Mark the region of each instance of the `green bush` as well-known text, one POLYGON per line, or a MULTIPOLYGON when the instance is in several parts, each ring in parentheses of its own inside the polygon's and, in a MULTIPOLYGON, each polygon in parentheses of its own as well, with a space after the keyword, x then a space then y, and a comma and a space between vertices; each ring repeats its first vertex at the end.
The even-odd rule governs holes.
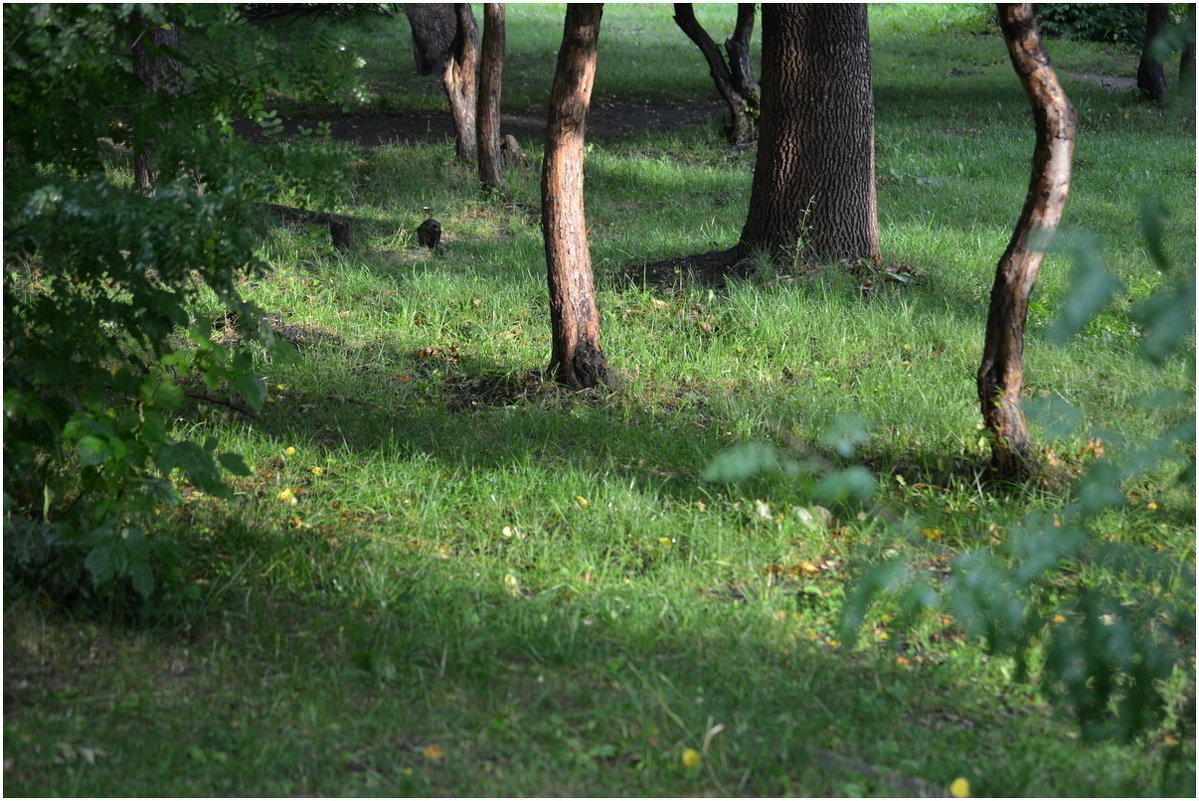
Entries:
POLYGON ((1043 33, 1052 37, 1111 43, 1139 48, 1143 43, 1146 17, 1144 4, 1070 3, 1055 4, 1038 4, 1036 14, 1038 25, 1043 33))
POLYGON ((28 580, 65 591, 151 598, 174 574, 173 547, 154 535, 154 513, 175 500, 177 479, 213 495, 229 495, 221 471, 248 472, 240 456, 219 452, 216 441, 192 442, 173 431, 190 383, 233 392, 255 409, 266 397, 250 351, 234 352, 211 341, 207 324, 193 313, 198 298, 213 298, 245 327, 246 339, 271 344, 269 328, 258 328, 256 310, 239 296, 238 279, 268 269, 256 256, 261 202, 279 179, 300 186, 313 184, 312 163, 280 148, 254 147, 232 131, 235 118, 266 119, 268 91, 285 86, 324 96, 343 87, 332 75, 350 75, 349 54, 329 35, 315 35, 305 63, 286 60, 270 41, 224 6, 7 5, 4 10, 4 360, 5 537, 9 578, 28 580), (154 26, 178 25, 184 46, 158 54, 177 60, 186 91, 149 93, 134 71, 132 43, 154 26), (132 190, 125 147, 151 154, 160 180, 152 192, 132 190))

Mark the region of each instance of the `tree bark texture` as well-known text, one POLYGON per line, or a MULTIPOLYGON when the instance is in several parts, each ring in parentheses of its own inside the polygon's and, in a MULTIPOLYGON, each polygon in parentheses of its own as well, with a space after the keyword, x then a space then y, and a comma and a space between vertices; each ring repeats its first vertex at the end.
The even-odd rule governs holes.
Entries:
POLYGON ((478 30, 470 3, 454 3, 458 26, 453 45, 453 57, 447 64, 443 77, 443 83, 450 102, 456 133, 456 155, 458 160, 465 162, 474 162, 477 150, 476 113, 476 99, 478 52, 478 30))
POLYGON ((762 110, 756 163, 749 209, 738 250, 744 258, 756 250, 765 250, 778 260, 797 254, 808 261, 869 259, 875 262, 880 258, 874 152, 874 112, 867 13, 865 4, 763 4, 762 110))
POLYGON ((739 3, 733 37, 725 41, 724 45, 727 55, 734 86, 746 101, 747 110, 752 121, 756 119, 760 111, 760 87, 753 75, 750 59, 750 42, 754 25, 756 3, 739 3))
MULTIPOLYGON (((728 106, 731 116, 730 137, 734 143, 747 143, 754 139, 753 123, 747 110, 747 99, 736 84, 733 72, 720 49, 695 17, 693 3, 674 3, 674 19, 680 28, 700 50, 706 60, 718 91, 728 106)), ((752 32, 752 7, 751 5, 749 28, 752 32)), ((748 65, 748 48, 746 48, 746 62, 748 65)), ((739 11, 739 23, 742 18, 739 11)))
POLYGON ((1146 4, 1146 23, 1145 36, 1137 73, 1137 87, 1149 99, 1155 102, 1161 102, 1165 99, 1167 87, 1164 65, 1151 54, 1151 46, 1166 25, 1169 8, 1168 4, 1152 4, 1146 4))
POLYGON ((456 157, 463 162, 474 162, 476 151, 476 73, 478 65, 478 31, 473 12, 469 3, 444 4, 409 3, 404 8, 411 27, 418 73, 424 75, 439 73, 450 105, 456 136, 456 157))
POLYGON ((502 180, 501 125, 502 73, 505 49, 505 12, 503 3, 485 3, 484 8, 484 26, 481 50, 477 119, 478 131, 478 164, 480 181, 484 191, 490 191, 498 188, 502 180))
MULTIPOLYGON (((176 26, 146 25, 137 37, 133 46, 133 70, 145 87, 146 93, 176 95, 183 89, 183 79, 180 64, 169 54, 169 50, 177 50, 179 46, 179 33, 176 26)), ((154 136, 138 137, 142 143, 134 148, 134 186, 141 191, 152 190, 158 181, 152 144, 154 136)))
POLYGON ((600 346, 598 314, 585 220, 584 189, 584 158, 585 124, 595 75, 598 40, 603 4, 571 4, 567 6, 563 38, 559 52, 551 91, 542 177, 542 221, 551 309, 552 356, 549 370, 561 384, 578 389, 610 384, 607 364, 600 346))
POLYGON ((1069 192, 1076 123, 1075 115, 1043 47, 1031 4, 998 4, 999 21, 1014 69, 1030 100, 1036 133, 1030 183, 1024 206, 1008 246, 999 261, 991 295, 982 362, 977 375, 977 388, 985 425, 992 435, 992 467, 1002 476, 1015 479, 1027 478, 1034 465, 1032 445, 1022 408, 1024 332, 1029 300, 1050 239, 1060 222, 1069 192))

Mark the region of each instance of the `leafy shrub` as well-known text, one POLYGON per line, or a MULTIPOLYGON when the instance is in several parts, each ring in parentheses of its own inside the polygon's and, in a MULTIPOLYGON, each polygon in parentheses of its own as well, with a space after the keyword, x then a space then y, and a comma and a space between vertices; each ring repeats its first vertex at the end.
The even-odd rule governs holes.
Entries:
POLYGON ((268 269, 255 255, 261 202, 278 179, 313 185, 309 162, 279 148, 254 147, 233 133, 233 119, 266 119, 265 99, 272 88, 326 94, 337 89, 332 66, 348 77, 349 55, 328 36, 316 36, 302 63, 284 57, 271 42, 227 8, 208 6, 7 5, 4 9, 4 359, 5 536, 9 577, 79 593, 91 586, 110 597, 131 590, 144 601, 174 575, 174 548, 153 533, 154 512, 175 501, 174 475, 213 495, 229 495, 221 471, 248 472, 240 456, 219 452, 215 440, 189 441, 173 432, 190 381, 228 389, 256 409, 266 397, 250 351, 233 352, 215 343, 193 313, 198 298, 214 298, 258 340, 271 346, 270 328, 256 326, 257 311, 239 295, 238 279, 268 269), (134 70, 133 43, 155 26, 179 25, 185 46, 156 53, 176 59, 187 90, 148 92, 134 70), (131 190, 125 148, 151 155, 159 180, 150 193, 131 190))
MULTIPOLYGON (((1194 487, 1195 473, 1193 393, 1160 393, 1144 402, 1169 411, 1177 423, 1156 439, 1118 458, 1108 454, 1096 460, 1076 481, 1070 503, 1054 515, 1032 514, 1011 532, 1004 547, 963 553, 954 560, 950 579, 938 588, 899 562, 874 565, 851 592, 843 612, 843 639, 852 642, 871 602, 881 594, 895 597, 909 622, 930 609, 951 613, 969 634, 983 639, 992 652, 1014 657, 1020 675, 1025 675, 1031 655, 1041 652, 1040 679, 1046 695, 1075 716, 1085 737, 1130 739, 1160 721, 1163 700, 1158 688, 1191 651, 1182 644, 1194 629, 1195 584, 1192 566, 1180 565, 1153 552, 1102 541, 1094 532, 1095 521, 1107 510, 1126 503, 1121 486, 1182 457, 1186 465, 1177 479, 1194 487), (1115 587, 1086 586, 1072 596, 1053 584, 1065 565, 1078 575, 1089 565, 1130 581, 1115 587)), ((1142 327, 1141 355, 1158 366, 1170 358, 1194 357, 1195 278, 1169 265, 1160 242, 1162 206, 1149 201, 1142 212, 1148 250, 1156 265, 1172 281, 1132 309, 1130 317, 1142 327)), ((1092 240, 1076 238, 1070 250, 1076 261, 1072 295, 1063 305, 1063 314, 1051 329, 1051 339, 1061 344, 1082 330, 1093 315, 1105 307, 1122 284, 1104 268, 1092 240)))
POLYGON ((1041 31, 1048 36, 1062 38, 1111 43, 1139 48, 1143 43, 1145 28, 1145 4, 1069 3, 1055 4, 1038 4, 1036 11, 1037 21, 1041 31))
MULTIPOLYGON (((1034 660, 1045 695, 1073 715, 1088 739, 1131 738, 1160 722, 1164 704, 1159 688, 1189 656, 1184 642, 1193 634, 1195 595, 1193 564, 1181 565, 1154 552, 1103 541, 1094 531, 1099 516, 1126 503, 1120 487, 1181 458, 1186 464, 1177 479, 1194 487, 1195 473, 1193 392, 1161 392, 1145 401, 1167 411, 1177 422, 1157 439, 1129 452, 1121 459, 1107 454, 1097 459, 1074 484, 1070 502, 1053 514, 1034 513, 1011 530, 1004 545, 958 554, 946 582, 931 583, 923 572, 894 559, 867 566, 848 590, 841 621, 841 640, 851 647, 872 603, 887 596, 899 610, 899 626, 913 627, 926 612, 947 614, 994 653, 1014 658, 1020 679, 1031 674, 1034 660), (1074 591, 1061 587, 1062 568, 1068 565, 1072 574, 1099 573, 1130 580, 1118 587, 1087 586, 1074 591)), ((1195 277, 1168 264, 1160 241, 1163 207, 1148 201, 1142 214, 1149 255, 1170 282, 1131 310, 1130 317, 1142 328, 1141 356, 1154 364, 1194 356, 1195 277)), ((702 475, 705 480, 737 481, 768 473, 783 473, 805 483, 804 488, 824 503, 870 502, 876 484, 862 467, 841 468, 819 458, 796 459, 766 444, 742 444, 718 454, 702 475)), ((1062 345, 1084 328, 1092 317, 1108 305, 1123 285, 1103 267, 1094 238, 1076 236, 1065 246, 1076 262, 1072 293, 1050 332, 1050 340, 1062 345)), ((862 438, 862 421, 840 420, 822 442, 845 458, 862 438)), ((877 518, 896 518, 876 508, 877 518)))

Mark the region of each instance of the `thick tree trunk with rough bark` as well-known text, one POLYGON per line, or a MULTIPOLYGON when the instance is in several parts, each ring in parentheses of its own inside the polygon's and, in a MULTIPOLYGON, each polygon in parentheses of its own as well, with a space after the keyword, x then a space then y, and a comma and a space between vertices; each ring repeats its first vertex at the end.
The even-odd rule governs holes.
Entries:
POLYGON ((485 3, 484 8, 484 26, 481 51, 477 120, 478 130, 478 163, 480 182, 485 192, 498 189, 502 179, 501 122, 502 73, 505 47, 505 11, 503 3, 485 3))
POLYGON ((1030 183, 1025 203, 1007 249, 999 261, 992 290, 982 363, 977 375, 977 388, 985 425, 992 435, 992 466, 999 475, 1017 480, 1028 477, 1034 465, 1033 449, 1022 408, 1024 331, 1029 301, 1048 243, 1060 222, 1069 191, 1075 134, 1075 115, 1043 47, 1031 4, 998 4, 999 19, 1012 64, 1030 100, 1036 133, 1030 183))
MULTIPOLYGON (((175 26, 147 25, 138 36, 133 45, 133 71, 141 80, 147 93, 177 95, 183 88, 183 78, 179 62, 169 54, 169 50, 177 50, 179 46, 179 32, 175 26)), ((155 166, 152 146, 147 144, 134 148, 134 182, 137 189, 142 191, 153 190, 157 181, 157 170, 155 166)), ((142 140, 148 143, 154 142, 152 136, 142 140)))
POLYGON ((1166 97, 1167 85, 1163 64, 1151 54, 1151 45, 1167 24, 1169 4, 1146 4, 1146 25, 1144 41, 1137 73, 1137 87, 1149 99, 1155 102, 1162 102, 1166 97))
MULTIPOLYGON (((674 3, 674 19, 680 28, 700 50, 707 62, 718 91, 728 106, 731 116, 730 137, 734 143, 747 143, 754 139, 754 127, 749 101, 743 89, 749 67, 748 56, 748 41, 753 25, 753 4, 739 4, 738 23, 733 39, 726 41, 731 63, 726 63, 725 58, 717 45, 695 17, 693 3, 674 3), (748 8, 748 25, 744 24, 743 8, 748 8), (734 55, 739 59, 743 53, 745 62, 734 61, 734 55)), ((756 98, 753 106, 756 112, 756 98)))
POLYGON ((763 48, 762 109, 758 150, 748 215, 739 247, 742 258, 763 249, 777 259, 789 260, 794 254, 806 261, 880 259, 874 172, 874 112, 866 6, 862 4, 764 4, 762 11, 763 48))
POLYGON ((758 147, 748 215, 738 244, 728 249, 643 266, 643 273, 658 275, 663 269, 687 267, 702 280, 721 281, 729 272, 738 273, 756 252, 766 252, 776 263, 880 260, 874 152, 874 118, 869 35, 865 4, 763 4, 761 102, 758 147))
POLYGON ((571 4, 567 6, 563 38, 559 51, 551 92, 542 178, 542 220, 551 310, 552 356, 549 370, 561 384, 578 389, 610 384, 607 364, 600 346, 599 315, 596 301, 585 219, 584 190, 584 143, 585 123, 595 76, 598 40, 603 4, 571 4))

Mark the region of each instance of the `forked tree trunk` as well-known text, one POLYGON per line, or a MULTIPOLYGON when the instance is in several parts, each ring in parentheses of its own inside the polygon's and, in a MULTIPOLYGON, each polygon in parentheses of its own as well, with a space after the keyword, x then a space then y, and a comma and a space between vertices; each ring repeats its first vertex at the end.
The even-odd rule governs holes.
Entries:
MULTIPOLYGON (((179 32, 175 25, 166 26, 150 24, 145 26, 133 44, 133 71, 143 83, 147 94, 160 94, 177 95, 183 88, 182 70, 178 61, 168 54, 168 49, 177 50, 179 46, 179 32)), ((157 182, 157 172, 153 150, 153 136, 138 136, 140 144, 134 147, 134 186, 141 191, 152 190, 157 182)), ((134 19, 141 21, 140 15, 134 19)))
POLYGON ((577 390, 610 383, 608 368, 600 346, 599 321, 585 220, 584 189, 584 143, 585 123, 595 76, 598 40, 603 4, 571 4, 567 5, 563 38, 559 52, 551 91, 542 179, 542 221, 550 300, 552 339, 552 356, 549 370, 560 383, 577 390))
POLYGON ((1166 25, 1169 8, 1168 4, 1152 4, 1146 4, 1146 24, 1144 40, 1137 73, 1137 87, 1149 99, 1155 102, 1162 102, 1166 97, 1167 85, 1163 64, 1153 56, 1151 48, 1154 41, 1166 25))
POLYGON ((880 257, 874 153, 874 118, 867 11, 864 4, 763 4, 762 112, 757 156, 749 209, 738 250, 742 258, 764 249, 777 259, 786 260, 798 248, 805 261, 869 259, 876 262, 880 257))
POLYGON ((452 47, 452 58, 446 63, 442 81, 450 103, 456 131, 456 158, 464 162, 473 162, 476 154, 476 72, 478 64, 478 31, 470 3, 458 3, 454 5, 457 21, 457 28, 452 47))
POLYGON ((1069 192, 1076 117, 1043 47, 1031 4, 998 4, 999 20, 1012 63, 1031 103, 1036 133, 1030 184, 1024 206, 1007 249, 999 261, 992 290, 982 363, 977 375, 977 388, 985 425, 992 435, 992 467, 1002 476, 1015 479, 1027 478, 1034 465, 1034 454, 1021 404, 1023 385, 1022 360, 1028 303, 1049 242, 1060 221, 1069 192))
POLYGON ((502 179, 501 124, 502 73, 505 47, 505 12, 503 3, 485 3, 484 8, 484 27, 482 39, 477 118, 478 132, 478 163, 480 182, 485 192, 498 189, 502 179))
POLYGON ((739 3, 736 22, 733 37, 725 41, 724 46, 727 54, 734 85, 745 101, 750 118, 755 120, 760 110, 760 87, 753 75, 750 60, 750 42, 754 25, 756 3, 739 3))
MULTIPOLYGON (((695 17, 693 3, 674 3, 674 19, 680 28, 700 50, 707 62, 718 91, 728 107, 731 115, 730 137, 734 143, 747 143, 754 139, 754 124, 749 112, 748 101, 734 76, 734 68, 748 70, 748 36, 752 29, 753 7, 750 3, 739 5, 738 24, 734 38, 725 44, 733 43, 738 35, 745 37, 745 62, 744 66, 728 64, 717 45, 695 17), (749 7, 748 27, 742 25, 743 15, 739 8, 749 7)), ((730 50, 730 57, 741 44, 739 40, 730 50)))

